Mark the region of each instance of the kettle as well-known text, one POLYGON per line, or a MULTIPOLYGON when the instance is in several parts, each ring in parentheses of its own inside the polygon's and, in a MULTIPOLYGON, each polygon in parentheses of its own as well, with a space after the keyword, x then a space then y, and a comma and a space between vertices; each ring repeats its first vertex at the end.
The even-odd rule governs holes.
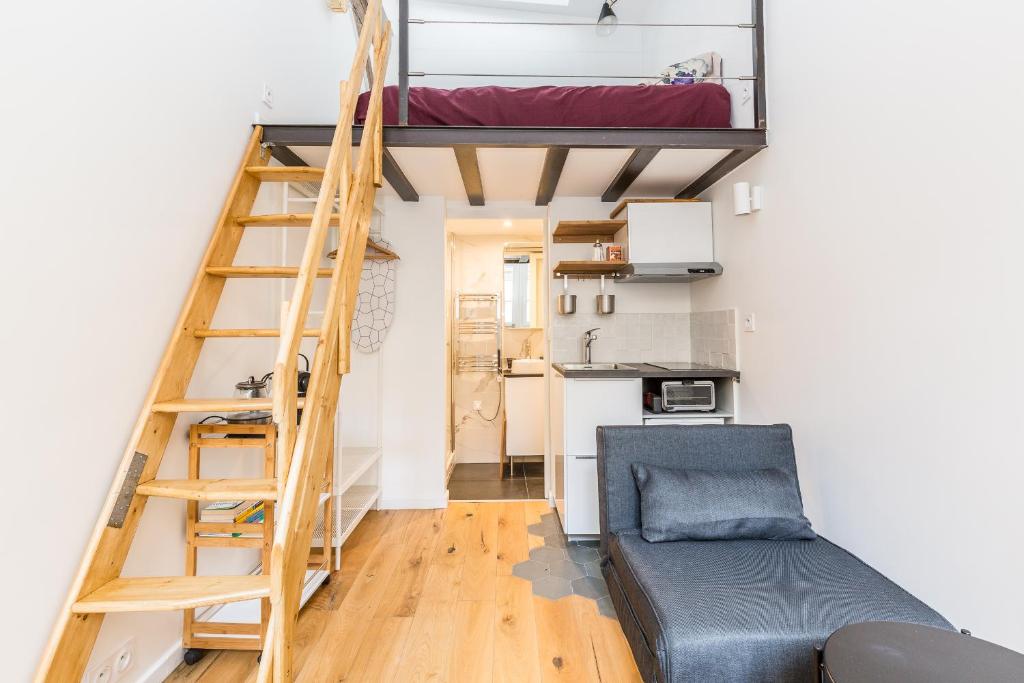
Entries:
MULTIPOLYGON (((268 382, 270 374, 258 379, 252 376, 235 384, 234 397, 238 399, 265 399, 270 397, 268 382)), ((228 414, 226 419, 229 424, 270 424, 273 412, 265 410, 251 410, 228 414)))

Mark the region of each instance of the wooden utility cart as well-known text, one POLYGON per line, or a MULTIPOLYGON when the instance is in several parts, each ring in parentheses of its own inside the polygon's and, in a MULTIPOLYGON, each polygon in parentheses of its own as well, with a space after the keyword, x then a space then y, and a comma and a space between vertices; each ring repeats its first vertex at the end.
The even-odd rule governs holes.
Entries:
MULTIPOLYGON (((269 599, 261 599, 184 610, 183 641, 186 662, 193 665, 210 649, 262 651, 270 616, 269 599)), ((264 521, 259 523, 200 522, 201 501, 188 501, 186 509, 186 550, 185 576, 197 575, 198 549, 206 547, 259 549, 261 562, 254 574, 268 574, 274 531, 274 500, 264 502, 264 521)), ((274 424, 259 425, 191 424, 189 435, 188 479, 200 480, 203 451, 210 449, 246 449, 262 453, 264 477, 269 487, 275 486, 277 432, 274 424)), ((320 545, 311 549, 303 594, 303 604, 329 577, 332 554, 333 499, 331 495, 334 469, 332 456, 323 475, 321 506, 317 516, 320 545)))

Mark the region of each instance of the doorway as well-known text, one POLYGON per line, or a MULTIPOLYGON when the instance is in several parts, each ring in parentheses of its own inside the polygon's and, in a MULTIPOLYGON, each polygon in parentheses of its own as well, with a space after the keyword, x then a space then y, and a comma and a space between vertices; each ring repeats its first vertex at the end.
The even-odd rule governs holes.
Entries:
POLYGON ((450 500, 515 500, 544 498, 545 388, 544 366, 546 299, 544 221, 540 219, 463 219, 447 221, 447 263, 448 315, 446 320, 448 357, 448 488, 450 500))

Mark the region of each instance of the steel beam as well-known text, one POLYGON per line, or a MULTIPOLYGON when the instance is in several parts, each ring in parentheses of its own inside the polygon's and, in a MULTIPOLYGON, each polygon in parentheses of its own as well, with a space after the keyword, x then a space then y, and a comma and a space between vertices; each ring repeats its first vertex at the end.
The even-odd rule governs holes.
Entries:
POLYGON ((602 202, 617 202, 658 153, 660 148, 636 148, 602 195, 602 202))
MULTIPOLYGON (((762 149, 767 146, 765 130, 752 129, 636 129, 475 127, 438 126, 384 126, 383 135, 384 144, 389 147, 452 147, 456 145, 468 145, 477 147, 544 148, 553 147, 586 148, 634 148, 649 147, 667 149, 762 149)), ((264 141, 285 146, 330 146, 335 127, 331 125, 264 125, 264 141)), ((359 144, 363 126, 353 126, 353 144, 359 144)))
POLYGON ((388 149, 384 147, 382 157, 382 169, 384 177, 401 198, 404 202, 419 202, 419 195, 388 149))
POLYGON ((569 152, 569 147, 548 147, 546 154, 535 203, 538 206, 547 206, 553 197, 569 152))
POLYGON ((685 199, 694 198, 741 165, 755 155, 760 150, 734 150, 699 177, 693 181, 676 196, 677 199, 685 199))
POLYGON ((453 148, 470 206, 485 206, 485 200, 481 174, 478 161, 476 147, 471 145, 455 145, 453 148))

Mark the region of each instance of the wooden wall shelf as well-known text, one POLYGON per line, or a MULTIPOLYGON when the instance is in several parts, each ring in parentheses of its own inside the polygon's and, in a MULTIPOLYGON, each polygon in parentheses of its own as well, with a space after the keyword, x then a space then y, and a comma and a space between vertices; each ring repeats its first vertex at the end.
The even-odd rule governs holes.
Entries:
POLYGON ((627 222, 623 220, 583 220, 579 221, 560 221, 552 235, 554 243, 592 243, 598 241, 606 243, 612 242, 617 231, 626 226, 627 222))
POLYGON ((614 277, 629 264, 625 261, 560 261, 554 269, 554 274, 556 278, 566 275, 581 278, 597 278, 603 275, 614 277))

